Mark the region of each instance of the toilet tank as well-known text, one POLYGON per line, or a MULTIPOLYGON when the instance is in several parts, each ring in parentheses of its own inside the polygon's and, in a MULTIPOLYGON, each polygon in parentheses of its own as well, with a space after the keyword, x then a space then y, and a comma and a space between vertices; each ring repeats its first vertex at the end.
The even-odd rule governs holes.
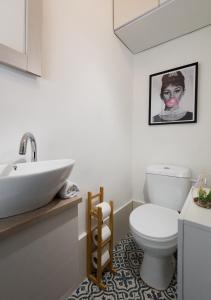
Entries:
POLYGON ((152 203, 179 211, 181 210, 191 187, 191 182, 190 180, 191 176, 191 172, 189 168, 179 166, 169 165, 152 165, 147 167, 146 172, 146 180, 145 185, 148 202, 152 203))

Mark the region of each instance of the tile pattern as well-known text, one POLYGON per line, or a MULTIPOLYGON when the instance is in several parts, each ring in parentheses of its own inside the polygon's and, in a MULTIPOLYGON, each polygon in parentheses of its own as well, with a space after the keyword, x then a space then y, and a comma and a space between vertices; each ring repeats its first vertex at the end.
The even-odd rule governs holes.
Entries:
POLYGON ((143 251, 137 248, 137 246, 132 236, 128 235, 127 239, 122 240, 115 248, 113 255, 113 259, 114 267, 117 271, 116 275, 109 273, 110 272, 105 273, 103 280, 107 287, 105 291, 100 290, 96 285, 88 280, 89 279, 84 280, 77 290, 67 300, 86 300, 84 299, 93 300, 120 300, 124 299, 133 300, 170 300, 177 299, 176 282, 176 275, 174 276, 170 285, 167 290, 163 291, 158 291, 147 286, 140 278, 139 272, 143 257, 143 251))

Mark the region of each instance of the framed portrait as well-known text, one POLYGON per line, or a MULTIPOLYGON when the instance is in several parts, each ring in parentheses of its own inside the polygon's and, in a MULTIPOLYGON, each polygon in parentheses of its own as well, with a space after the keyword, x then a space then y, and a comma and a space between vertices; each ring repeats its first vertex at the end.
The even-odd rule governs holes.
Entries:
POLYGON ((193 123, 197 122, 197 93, 198 71, 198 62, 171 69, 150 75, 149 80, 149 125, 177 124, 180 123, 193 123))

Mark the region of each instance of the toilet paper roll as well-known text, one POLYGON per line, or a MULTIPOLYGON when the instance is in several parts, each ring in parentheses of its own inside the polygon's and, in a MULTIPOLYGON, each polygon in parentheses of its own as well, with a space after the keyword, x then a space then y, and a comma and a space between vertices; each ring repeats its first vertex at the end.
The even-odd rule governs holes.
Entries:
MULTIPOLYGON (((111 233, 110 228, 106 225, 104 224, 102 227, 102 242, 106 241, 111 235, 111 233)), ((97 228, 93 231, 92 235, 93 241, 96 246, 98 242, 98 230, 97 228)))
MULTIPOLYGON (((103 266, 110 258, 110 257, 108 249, 104 249, 103 253, 102 251, 101 262, 101 266, 103 266)), ((94 268, 97 269, 97 261, 98 263, 97 251, 94 251, 92 255, 92 263, 94 268)))
POLYGON ((97 203, 96 208, 100 207, 102 208, 102 212, 103 218, 104 219, 109 216, 111 211, 111 207, 110 207, 109 203, 105 202, 103 202, 98 204, 97 203))

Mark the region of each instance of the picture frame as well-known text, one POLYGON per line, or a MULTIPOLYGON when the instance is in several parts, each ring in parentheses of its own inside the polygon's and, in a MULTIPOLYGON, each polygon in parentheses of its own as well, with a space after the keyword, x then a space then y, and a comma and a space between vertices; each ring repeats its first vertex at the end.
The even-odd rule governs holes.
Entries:
POLYGON ((150 75, 149 78, 149 113, 148 124, 151 125, 180 124, 189 123, 197 123, 197 101, 198 79, 198 62, 189 64, 174 68, 150 75))

